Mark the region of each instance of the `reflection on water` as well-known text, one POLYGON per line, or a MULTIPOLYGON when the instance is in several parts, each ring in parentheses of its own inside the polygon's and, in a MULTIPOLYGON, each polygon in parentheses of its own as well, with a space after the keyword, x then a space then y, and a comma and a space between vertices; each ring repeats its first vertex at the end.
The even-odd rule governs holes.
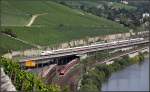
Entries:
POLYGON ((141 64, 135 64, 128 67, 123 70, 112 74, 113 75, 109 78, 108 83, 104 83, 102 87, 102 91, 148 91, 149 89, 149 58, 146 58, 144 62, 141 64))

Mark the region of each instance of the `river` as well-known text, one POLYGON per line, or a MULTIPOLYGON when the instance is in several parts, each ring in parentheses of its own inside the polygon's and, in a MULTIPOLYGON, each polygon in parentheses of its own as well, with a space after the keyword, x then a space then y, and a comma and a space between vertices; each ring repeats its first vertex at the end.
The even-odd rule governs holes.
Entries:
POLYGON ((143 62, 140 64, 135 64, 128 67, 122 70, 112 74, 111 76, 106 83, 102 84, 102 91, 149 91, 149 58, 145 58, 144 62, 143 62))

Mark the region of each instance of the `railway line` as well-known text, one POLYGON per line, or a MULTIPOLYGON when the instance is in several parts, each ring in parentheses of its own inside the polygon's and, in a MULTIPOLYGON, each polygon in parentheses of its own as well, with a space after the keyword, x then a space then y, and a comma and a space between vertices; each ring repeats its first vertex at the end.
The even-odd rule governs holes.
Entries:
POLYGON ((130 41, 123 42, 125 41, 123 41, 119 43, 108 43, 104 45, 98 44, 97 44, 93 46, 92 45, 86 46, 76 47, 72 49, 70 48, 62 50, 59 50, 47 55, 43 55, 35 57, 26 58, 20 59, 19 63, 20 62, 21 63, 25 63, 27 61, 31 60, 36 61, 40 61, 40 59, 42 63, 42 60, 57 58, 62 57, 73 55, 78 56, 78 55, 87 54, 87 53, 99 51, 108 49, 112 49, 126 47, 136 45, 142 44, 149 43, 149 40, 144 39, 142 40, 136 39, 138 40, 130 41))

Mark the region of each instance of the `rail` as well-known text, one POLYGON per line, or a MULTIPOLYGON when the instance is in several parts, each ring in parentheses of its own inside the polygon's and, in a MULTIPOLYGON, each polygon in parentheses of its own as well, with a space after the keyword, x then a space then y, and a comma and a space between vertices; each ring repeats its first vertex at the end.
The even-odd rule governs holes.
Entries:
POLYGON ((87 46, 85 50, 85 48, 82 48, 79 50, 74 51, 70 50, 66 52, 61 53, 61 52, 57 54, 53 54, 46 56, 41 56, 33 58, 28 58, 22 59, 21 58, 20 63, 23 63, 29 60, 35 60, 33 61, 39 60, 48 59, 60 57, 66 56, 73 55, 85 54, 91 52, 99 51, 107 49, 111 49, 124 47, 136 45, 145 43, 149 43, 149 40, 141 40, 143 41, 133 42, 131 44, 131 42, 120 44, 115 44, 117 45, 112 44, 108 46, 104 47, 97 46, 93 47, 90 47, 90 45, 87 49, 87 46))

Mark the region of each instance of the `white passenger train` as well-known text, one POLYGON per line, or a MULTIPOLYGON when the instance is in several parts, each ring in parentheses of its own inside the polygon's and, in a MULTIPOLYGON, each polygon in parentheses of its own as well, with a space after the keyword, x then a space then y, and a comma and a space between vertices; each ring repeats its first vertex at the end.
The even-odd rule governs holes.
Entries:
POLYGON ((136 39, 123 40, 110 42, 108 43, 99 43, 86 46, 74 47, 72 48, 60 49, 48 51, 42 51, 41 54, 42 56, 49 55, 58 54, 72 51, 76 51, 85 50, 96 47, 103 47, 111 45, 123 44, 131 42, 141 41, 145 39, 143 38, 134 38, 136 39))
POLYGON ((51 51, 42 51, 41 54, 43 56, 48 55, 54 53, 51 51))

